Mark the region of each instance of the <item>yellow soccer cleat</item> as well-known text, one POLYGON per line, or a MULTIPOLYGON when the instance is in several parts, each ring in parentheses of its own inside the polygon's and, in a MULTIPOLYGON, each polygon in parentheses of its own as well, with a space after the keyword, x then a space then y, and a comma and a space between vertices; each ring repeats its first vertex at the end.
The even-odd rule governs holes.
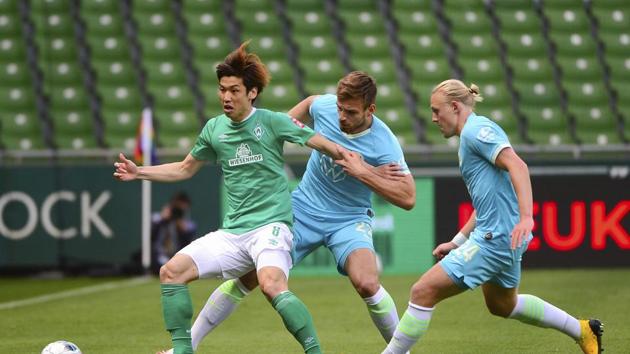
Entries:
POLYGON ((579 320, 581 329, 581 335, 579 340, 577 341, 580 346, 582 350, 585 354, 600 354, 603 350, 602 343, 603 327, 603 323, 596 319, 591 319, 589 320, 579 320))

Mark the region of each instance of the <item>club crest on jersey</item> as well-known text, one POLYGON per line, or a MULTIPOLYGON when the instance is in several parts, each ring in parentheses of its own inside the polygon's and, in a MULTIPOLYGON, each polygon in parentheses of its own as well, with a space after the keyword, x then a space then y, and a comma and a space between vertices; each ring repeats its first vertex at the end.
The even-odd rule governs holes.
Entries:
POLYGON ((241 165, 259 162, 264 160, 262 154, 251 155, 253 154, 249 146, 245 143, 241 143, 239 147, 237 148, 236 153, 236 158, 228 160, 228 163, 230 167, 241 165))
POLYGON ((489 127, 482 127, 479 131, 477 135, 477 139, 483 142, 490 143, 492 143, 495 139, 496 135, 493 129, 489 127))
POLYGON ((292 117, 291 118, 292 122, 297 126, 301 128, 304 128, 304 124, 298 120, 292 117))
POLYGON ((326 175, 330 176, 333 182, 339 182, 345 179, 347 175, 343 169, 343 167, 334 163, 334 161, 328 156, 322 154, 320 157, 320 167, 322 172, 326 175))
POLYGON ((259 141, 264 133, 264 131, 258 122, 256 126, 253 131, 253 133, 259 141))

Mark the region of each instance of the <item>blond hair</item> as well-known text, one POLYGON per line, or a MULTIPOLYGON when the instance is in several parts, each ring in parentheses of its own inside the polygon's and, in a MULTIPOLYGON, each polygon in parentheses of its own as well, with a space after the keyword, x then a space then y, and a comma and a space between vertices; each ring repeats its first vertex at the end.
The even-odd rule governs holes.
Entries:
POLYGON ((477 85, 471 83, 470 87, 467 87, 462 81, 455 79, 450 79, 442 82, 433 89, 432 94, 441 91, 448 99, 460 102, 474 109, 476 102, 482 102, 483 98, 477 85))

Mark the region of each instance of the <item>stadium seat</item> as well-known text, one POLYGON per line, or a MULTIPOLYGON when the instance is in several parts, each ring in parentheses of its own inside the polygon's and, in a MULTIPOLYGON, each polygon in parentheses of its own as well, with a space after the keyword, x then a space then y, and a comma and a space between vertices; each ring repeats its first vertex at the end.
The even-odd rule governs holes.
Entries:
POLYGON ((359 59, 353 59, 352 64, 354 69, 364 71, 368 73, 375 79, 377 83, 388 83, 397 82, 397 77, 395 65, 392 60, 388 58, 382 59, 370 59, 363 58, 359 59))
POLYGON ((399 37, 401 43, 404 49, 405 53, 407 59, 411 59, 431 57, 431 58, 438 57, 442 57, 446 55, 444 44, 443 40, 436 34, 401 34, 399 37))
POLYGON ((101 13, 119 12, 119 1, 115 0, 82 0, 80 4, 82 12, 88 13, 92 13, 96 14, 101 13))
POLYGON ((2 86, 0 89, 0 106, 4 110, 13 111, 29 109, 29 110, 35 107, 35 101, 33 88, 29 86, 11 86, 13 87, 2 86))
POLYGON ((540 82, 515 82, 514 86, 520 98, 520 101, 528 105, 539 106, 558 106, 558 102, 560 102, 560 95, 555 85, 552 81, 542 81, 540 82))
POLYGON ((399 11, 412 11, 420 9, 425 10, 431 10, 432 6, 432 0, 394 0, 391 1, 393 9, 399 11))
POLYGON ((609 33, 627 33, 630 26, 630 7, 621 7, 621 6, 609 8, 601 7, 603 5, 601 1, 596 1, 592 3, 594 15, 597 21, 600 32, 609 33))
POLYGON ((56 110, 66 109, 69 110, 82 110, 87 109, 89 100, 86 92, 83 86, 64 86, 60 87, 55 85, 47 86, 45 82, 45 88, 50 98, 50 105, 51 109, 56 110))
POLYGON ((275 111, 286 112, 299 102, 303 99, 302 98, 295 89, 292 83, 288 84, 276 84, 272 85, 263 92, 261 97, 262 99, 262 106, 268 109, 275 111))
POLYGON ((400 8, 393 11, 393 15, 398 27, 398 33, 402 35, 413 35, 428 34, 435 31, 437 27, 437 22, 435 17, 430 8, 428 9, 423 9, 419 8, 415 9, 400 8))
POLYGON ((5 107, 0 113, 0 142, 6 149, 15 150, 23 150, 40 149, 44 148, 43 137, 41 131, 41 124, 35 112, 29 107, 28 109, 15 111, 7 111, 5 107))
POLYGON ((451 37, 457 47, 459 57, 484 57, 484 58, 497 56, 499 52, 497 43, 491 34, 481 32, 472 34, 466 33, 457 34, 453 33, 451 37))
POLYGON ((344 74, 344 69, 340 62, 324 59, 318 60, 300 59, 300 65, 304 72, 306 82, 331 83, 336 83, 344 74))
POLYGON ((547 55, 547 44, 544 38, 540 32, 528 32, 524 33, 513 34, 505 33, 501 34, 503 40, 506 45, 506 49, 509 56, 529 57, 533 55, 540 56, 547 55))
POLYGON ((83 74, 79 65, 77 62, 49 62, 43 69, 46 84, 53 87, 72 85, 80 86, 83 82, 83 74))
POLYGON ((159 128, 160 136, 167 135, 185 135, 198 134, 201 128, 195 112, 188 109, 184 109, 180 110, 156 110, 155 115, 159 123, 159 128))
POLYGON ((48 13, 69 12, 69 2, 64 0, 47 0, 45 1, 33 1, 31 5, 31 11, 35 13, 48 13))
POLYGON ((514 79, 519 82, 543 81, 553 79, 553 68, 547 56, 538 57, 537 55, 532 57, 508 57, 508 63, 514 75, 514 79))
POLYGON ((233 49, 230 40, 226 37, 210 35, 198 35, 188 37, 193 49, 193 52, 195 60, 214 61, 222 61, 229 52, 233 49))
POLYGON ((30 83, 30 73, 26 63, 22 62, 15 61, 10 61, 8 62, 0 62, 0 82, 4 87, 4 85, 25 86, 30 83))
POLYGON ((293 68, 288 61, 280 59, 273 59, 266 62, 266 65, 271 75, 272 86, 279 83, 293 83, 294 77, 294 73, 293 68))
POLYGON ((143 57, 150 60, 181 60, 180 49, 180 42, 174 37, 168 37, 140 36, 139 41, 142 49, 143 57))
POLYGON ((188 0, 182 3, 184 11, 192 13, 197 12, 209 11, 217 13, 222 11, 222 2, 214 0, 188 0))
POLYGON ((74 37, 56 37, 54 38, 42 38, 38 41, 39 51, 39 58, 40 62, 61 61, 78 61, 78 55, 77 46, 74 37))
POLYGON ((21 33, 21 22, 17 13, 7 12, 0 12, 0 34, 2 38, 19 37, 21 33))
POLYGON ((140 112, 142 108, 141 99, 137 86, 134 85, 130 86, 125 85, 115 86, 99 86, 98 89, 103 109, 122 110, 136 111, 140 112))
POLYGON ((171 13, 171 1, 167 0, 134 0, 132 3, 132 10, 135 12, 141 11, 146 13, 151 12, 171 13))
POLYGON ((251 34, 243 34, 244 38, 252 38, 248 48, 250 51, 255 53, 265 62, 272 59, 285 59, 287 56, 287 51, 284 39, 280 35, 266 36, 255 36, 251 34))
POLYGON ((92 66, 96 74, 96 78, 99 85, 103 84, 114 85, 127 84, 131 85, 136 82, 135 75, 131 62, 125 61, 112 61, 92 60, 92 66))
POLYGON ((559 107, 555 104, 549 105, 521 105, 521 109, 528 123, 527 135, 537 144, 559 145, 564 144, 571 144, 573 142, 568 131, 568 120, 559 107))
POLYGON ((616 33, 612 34, 604 33, 600 33, 600 38, 605 46, 605 50, 607 55, 624 56, 629 52, 630 48, 630 33, 622 33, 618 34, 616 33))
POLYGON ((227 38, 227 36, 223 35, 226 30, 226 23, 222 13, 218 12, 201 11, 196 10, 189 12, 183 12, 183 16, 186 21, 188 28, 189 35, 201 36, 200 35, 211 37, 210 36, 221 38, 227 38))
POLYGON ((55 142, 58 148, 65 149, 73 149, 96 148, 97 144, 95 138, 92 118, 89 111, 79 110, 69 110, 65 105, 63 108, 55 109, 51 111, 51 115, 53 122, 55 134, 55 142))
POLYGON ((102 37, 111 36, 116 36, 122 38, 125 36, 124 32, 123 19, 118 13, 97 13, 89 14, 83 14, 82 17, 86 25, 87 31, 86 35, 89 37, 98 36, 102 37))
POLYGON ((596 53, 596 44, 588 32, 584 33, 551 33, 550 36, 557 49, 557 55, 570 57, 575 56, 581 56, 596 53))
MULTIPOLYGON (((588 33, 590 30, 590 21, 583 7, 573 5, 569 8, 553 9, 545 8, 544 13, 548 18, 550 22, 551 31, 558 33, 560 32, 565 33, 588 33)), ((548 1, 545 5, 552 3, 548 1)))
POLYGON ((518 135, 518 123, 516 118, 513 113, 511 104, 505 104, 491 105, 485 100, 477 105, 476 104, 475 110, 477 114, 485 116, 499 124, 506 133, 512 143, 520 143, 521 139, 518 135))
POLYGON ((188 87, 181 85, 168 85, 170 86, 156 84, 149 87, 150 92, 153 95, 156 112, 158 110, 172 110, 189 109, 194 106, 194 100, 188 87))
POLYGON ((571 105, 597 105, 606 104, 608 101, 608 94, 604 85, 603 82, 588 82, 564 83, 564 88, 567 92, 568 98, 571 105))
POLYGON ((276 35, 281 37, 282 27, 278 17, 273 10, 273 6, 272 8, 261 10, 257 10, 252 13, 250 12, 237 12, 236 15, 239 21, 241 28, 244 33, 254 33, 257 35, 276 35))
POLYGON ((484 82, 501 80, 504 76, 504 71, 503 66, 497 57, 478 59, 469 59, 464 57, 459 59, 459 63, 464 72, 465 81, 476 82, 484 82))
POLYGON ((251 13, 258 10, 268 10, 274 8, 274 0, 235 0, 235 11, 243 13, 251 13))
POLYGON ((404 94, 401 89, 398 85, 396 81, 392 83, 377 83, 377 88, 378 94, 376 100, 376 105, 382 109, 394 107, 404 107, 404 94))
POLYGON ((539 31, 541 28, 541 22, 539 16, 534 12, 532 4, 528 2, 523 2, 524 8, 501 7, 504 2, 500 1, 495 3, 495 13, 498 19, 502 34, 512 34, 529 33, 539 31))
POLYGON ((104 124, 104 135, 107 143, 110 148, 119 148, 134 149, 136 142, 136 136, 140 120, 141 113, 139 111, 117 110, 102 110, 102 116, 104 124))
POLYGON ((621 58, 610 56, 606 58, 608 65, 610 69, 610 75, 616 80, 622 80, 630 83, 630 55, 625 58, 621 58))
POLYGON ((160 36, 173 36, 175 33, 175 24, 174 19, 170 12, 162 13, 164 12, 153 12, 149 13, 139 12, 134 12, 134 18, 138 26, 139 34, 143 36, 147 35, 160 36))
POLYGON ((451 76, 451 68, 445 57, 427 58, 417 58, 407 57, 407 64, 413 75, 412 84, 418 84, 423 83, 435 85, 440 82, 451 76))
POLYGON ((351 55, 355 58, 363 58, 390 57, 389 40, 385 35, 354 35, 350 34, 345 36, 351 51, 351 55))
POLYGON ((45 33, 47 37, 73 36, 74 32, 74 22, 68 11, 61 13, 41 13, 43 14, 32 13, 32 18, 36 33, 37 36, 41 36, 45 33))
POLYGON ((459 9, 456 11, 450 11, 446 13, 453 34, 476 33, 484 33, 491 34, 492 23, 488 14, 482 9, 459 9))
POLYGON ((557 59, 558 63, 562 70, 563 80, 600 80, 603 76, 603 71, 595 55, 590 57, 561 57, 557 59))
POLYGON ((479 86, 481 93, 484 98, 483 105, 492 106, 501 106, 503 107, 508 105, 512 102, 510 92, 506 86, 504 81, 500 80, 492 82, 492 81, 483 82, 475 81, 471 79, 467 79, 472 83, 474 83, 479 86))
POLYGON ((318 11, 313 11, 287 10, 287 16, 291 25, 292 33, 295 35, 324 35, 328 36, 332 34, 332 26, 329 19, 324 12, 323 8, 318 11))
POLYGON ((384 31, 384 23, 376 6, 363 8, 353 10, 339 10, 338 14, 342 21, 347 34, 359 34, 363 35, 374 34, 382 34, 384 31))
POLYGON ((316 35, 296 35, 294 39, 299 49, 299 54, 301 58, 310 59, 320 58, 323 59, 328 59, 337 57, 337 52, 336 43, 332 37, 316 35))
POLYGON ((176 63, 169 61, 154 61, 144 60, 144 66, 147 73, 147 78, 150 85, 180 84, 186 82, 186 77, 182 66, 176 63))
POLYGON ((292 10, 305 12, 306 11, 316 11, 320 9, 323 11, 323 3, 319 0, 286 0, 285 2, 288 10, 292 10))
POLYGON ((122 37, 110 36, 112 37, 89 37, 88 41, 93 59, 123 60, 130 60, 129 48, 126 40, 122 37))

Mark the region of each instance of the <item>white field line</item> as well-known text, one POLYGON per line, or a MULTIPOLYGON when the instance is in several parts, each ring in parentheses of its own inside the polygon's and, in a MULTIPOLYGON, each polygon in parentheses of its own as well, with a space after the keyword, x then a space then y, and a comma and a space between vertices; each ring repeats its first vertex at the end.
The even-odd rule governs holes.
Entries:
POLYGON ((64 291, 15 301, 0 303, 0 310, 5 310, 37 304, 43 303, 55 300, 63 299, 91 294, 109 290, 113 290, 140 285, 146 283, 152 279, 151 277, 137 277, 132 279, 123 281, 115 281, 102 284, 64 291))

